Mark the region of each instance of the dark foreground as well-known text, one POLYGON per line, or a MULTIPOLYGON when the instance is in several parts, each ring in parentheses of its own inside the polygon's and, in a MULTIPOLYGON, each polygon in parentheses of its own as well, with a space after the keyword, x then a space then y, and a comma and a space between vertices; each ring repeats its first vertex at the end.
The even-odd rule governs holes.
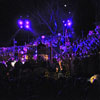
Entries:
POLYGON ((95 80, 93 84, 91 84, 88 80, 87 82, 87 78, 79 78, 75 77, 61 78, 56 80, 52 78, 39 77, 35 77, 28 73, 29 74, 24 73, 24 77, 20 77, 17 79, 13 79, 7 80, 9 79, 1 79, 0 82, 0 100, 33 100, 100 100, 100 84, 99 80, 95 80))

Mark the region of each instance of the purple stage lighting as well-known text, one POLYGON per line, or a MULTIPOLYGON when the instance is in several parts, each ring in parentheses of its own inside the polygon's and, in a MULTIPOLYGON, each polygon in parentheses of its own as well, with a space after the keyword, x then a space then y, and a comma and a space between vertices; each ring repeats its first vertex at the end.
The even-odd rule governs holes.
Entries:
POLYGON ((18 20, 18 24, 21 25, 23 25, 23 21, 22 20, 18 20))
POLYGON ((61 33, 58 33, 58 36, 61 36, 61 33))
POLYGON ((71 20, 67 20, 67 25, 70 27, 72 25, 72 21, 71 20))
POLYGON ((20 26, 21 30, 23 27, 24 26, 20 26))
POLYGON ((69 21, 68 26, 71 26, 71 23, 69 21))
POLYGON ((26 25, 25 28, 29 29, 30 28, 29 25, 26 25))
POLYGON ((19 19, 18 21, 18 25, 20 29, 24 28, 25 29, 30 29, 30 22, 27 18, 26 20, 19 19))
POLYGON ((62 22, 65 23, 64 19, 62 22))
POLYGON ((26 24, 28 25, 29 23, 30 25, 30 21, 28 20, 26 20, 25 23, 26 24))
POLYGON ((40 37, 43 39, 46 37, 44 35, 40 37))
POLYGON ((25 20, 25 28, 28 29, 30 28, 30 21, 29 20, 25 20))
POLYGON ((68 24, 64 24, 65 28, 67 25, 68 24))

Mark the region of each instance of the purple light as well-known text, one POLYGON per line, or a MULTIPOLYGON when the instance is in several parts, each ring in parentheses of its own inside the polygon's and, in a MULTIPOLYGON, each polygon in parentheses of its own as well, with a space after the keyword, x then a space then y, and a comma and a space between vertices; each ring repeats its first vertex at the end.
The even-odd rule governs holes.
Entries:
POLYGON ((23 27, 24 26, 20 26, 21 30, 23 27))
POLYGON ((67 25, 68 24, 64 24, 65 28, 67 25))
POLYGON ((21 54, 24 54, 23 50, 22 52, 21 50, 21 54))
POLYGON ((71 23, 69 21, 68 26, 71 26, 71 23))
POLYGON ((70 26, 72 25, 72 21, 71 20, 67 20, 67 25, 70 26))
POLYGON ((21 28, 30 29, 30 21, 26 19, 26 20, 19 19, 18 22, 18 23, 19 28, 23 29, 21 28))
POLYGON ((30 23, 27 19, 25 22, 26 24, 30 24, 30 23))
POLYGON ((18 20, 19 29, 20 27, 22 30, 23 26, 23 20, 18 20))
POLYGON ((58 36, 61 36, 61 33, 58 33, 58 36))
POLYGON ((22 25, 23 23, 22 19, 21 21, 20 19, 18 22, 19 25, 22 25))
POLYGON ((37 50, 34 52, 37 53, 37 50))
POLYGON ((89 36, 93 35, 93 31, 91 29, 89 32, 89 36))
POLYGON ((64 19, 62 22, 65 23, 64 19))
POLYGON ((28 29, 29 29, 29 25, 24 26, 28 29))
POLYGON ((44 35, 40 37, 43 39, 46 37, 44 35))

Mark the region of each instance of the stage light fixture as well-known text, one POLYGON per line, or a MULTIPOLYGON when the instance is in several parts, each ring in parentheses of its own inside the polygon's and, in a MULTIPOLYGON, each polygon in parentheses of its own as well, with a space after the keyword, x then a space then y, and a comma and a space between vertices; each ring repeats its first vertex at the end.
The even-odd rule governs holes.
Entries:
POLYGON ((27 21, 26 19, 25 24, 29 25, 30 23, 28 19, 27 21))
POLYGON ((46 37, 43 35, 40 37, 43 39, 46 37))
POLYGON ((65 23, 65 20, 64 20, 61 22, 65 23))
POLYGON ((18 25, 23 25, 23 21, 22 20, 18 20, 18 25))
POLYGON ((67 25, 68 24, 64 24, 65 28, 67 25))
POLYGON ((23 27, 21 24, 20 28, 22 29, 23 27))
POLYGON ((61 36, 61 33, 58 33, 58 36, 61 36))
POLYGON ((18 21, 18 25, 20 29, 24 28, 25 29, 30 29, 30 21, 27 19, 23 20, 25 19, 21 20, 23 19, 19 19, 18 21))
POLYGON ((71 20, 67 20, 67 25, 69 28, 72 24, 72 21, 71 20))
POLYGON ((31 27, 29 25, 25 25, 25 28, 28 29, 31 27))

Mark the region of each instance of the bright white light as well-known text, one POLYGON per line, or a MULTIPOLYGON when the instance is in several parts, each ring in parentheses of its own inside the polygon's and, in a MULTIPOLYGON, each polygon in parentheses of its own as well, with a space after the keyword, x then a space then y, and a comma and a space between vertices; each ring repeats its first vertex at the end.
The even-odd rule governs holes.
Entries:
POLYGON ((44 35, 40 37, 43 39, 46 37, 44 35))
POLYGON ((23 62, 22 60, 22 64, 25 64, 24 60, 23 62))
POLYGON ((58 36, 61 36, 61 33, 58 33, 58 36))
POLYGON ((64 24, 64 26, 67 26, 67 24, 64 24))
POLYGON ((27 30, 29 27, 29 25, 26 25, 27 30))
POLYGON ((67 7, 66 3, 64 6, 65 7, 67 7))
POLYGON ((20 26, 20 28, 23 28, 23 26, 20 26))
POLYGON ((11 62, 12 67, 15 67, 15 65, 17 61, 13 61, 15 62, 11 62))
POLYGON ((26 24, 29 24, 29 21, 26 21, 26 24))
POLYGON ((18 20, 18 24, 21 25, 23 24, 23 21, 22 20, 18 20))

